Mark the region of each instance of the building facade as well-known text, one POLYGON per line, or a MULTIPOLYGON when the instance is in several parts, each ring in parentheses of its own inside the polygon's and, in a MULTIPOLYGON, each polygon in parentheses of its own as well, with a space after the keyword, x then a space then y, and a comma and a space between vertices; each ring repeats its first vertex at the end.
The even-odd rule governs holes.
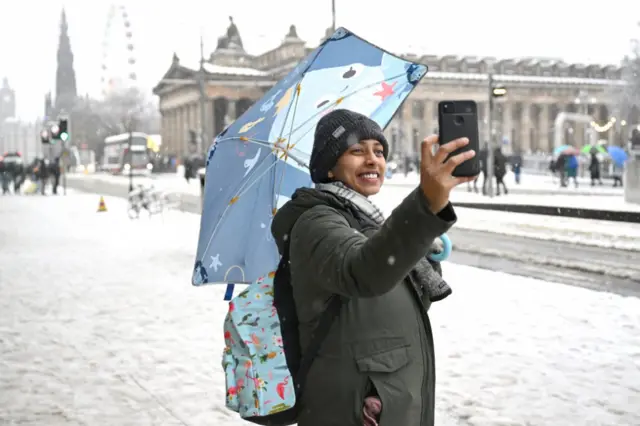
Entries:
POLYGON ((19 152, 26 161, 31 161, 37 157, 42 157, 43 153, 43 149, 40 140, 40 132, 42 128, 42 123, 38 121, 34 123, 23 122, 15 118, 9 118, 0 123, 0 155, 6 152, 19 152))
MULTIPOLYGON (((481 135, 486 142, 490 136, 495 140, 504 141, 504 150, 524 153, 552 151, 554 144, 554 123, 559 112, 574 112, 593 117, 582 123, 565 122, 561 129, 563 143, 584 144, 589 133, 614 143, 626 123, 640 123, 640 112, 636 109, 627 117, 614 117, 615 93, 623 84, 620 67, 613 66, 570 64, 557 60, 538 58, 505 59, 449 56, 430 56, 402 55, 408 59, 428 65, 429 71, 385 131, 394 152, 411 155, 419 152, 419 144, 423 137, 437 130, 437 104, 442 100, 465 99, 478 102, 481 135), (507 88, 507 96, 495 100, 489 133, 489 77, 491 73, 494 82, 507 88)), ((238 29, 232 20, 227 33, 219 39, 217 48, 203 64, 183 64, 175 53, 170 68, 152 92, 158 96, 161 116, 163 145, 166 152, 180 156, 194 150, 188 139, 188 132, 200 130, 203 115, 208 135, 216 135, 247 109, 312 50, 299 38, 293 25, 278 47, 257 56, 250 55, 244 50, 238 29), (200 77, 204 82, 204 115, 201 108, 200 77)))
POLYGON ((14 117, 16 114, 16 99, 15 92, 10 86, 7 78, 5 77, 2 82, 2 86, 0 86, 0 123, 5 121, 7 119, 14 117))

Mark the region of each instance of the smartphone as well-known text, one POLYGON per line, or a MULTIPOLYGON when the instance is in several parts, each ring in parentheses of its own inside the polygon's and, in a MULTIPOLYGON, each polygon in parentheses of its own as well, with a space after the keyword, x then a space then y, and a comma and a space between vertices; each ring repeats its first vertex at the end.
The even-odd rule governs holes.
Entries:
POLYGON ((472 150, 476 151, 476 156, 471 159, 466 161, 455 168, 451 175, 458 177, 466 177, 477 176, 480 172, 480 166, 479 155, 480 147, 478 121, 478 111, 476 102, 469 100, 453 100, 439 102, 438 107, 439 143, 443 145, 459 138, 465 137, 469 139, 468 145, 453 152, 449 157, 454 156, 465 151, 472 150))

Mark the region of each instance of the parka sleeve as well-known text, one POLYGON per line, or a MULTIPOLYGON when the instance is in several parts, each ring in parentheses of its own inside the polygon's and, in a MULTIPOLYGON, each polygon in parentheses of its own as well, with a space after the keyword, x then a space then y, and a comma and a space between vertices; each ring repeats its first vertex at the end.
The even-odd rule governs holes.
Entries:
POLYGON ((375 297, 386 293, 403 280, 420 259, 424 257, 434 239, 448 230, 456 222, 456 215, 450 203, 438 216, 431 212, 426 199, 420 189, 416 189, 405 198, 396 208, 378 231, 369 238, 351 227, 342 214, 330 207, 322 205, 314 207, 300 216, 291 232, 290 251, 292 260, 296 257, 296 262, 304 271, 304 275, 311 277, 329 292, 349 297, 375 297))

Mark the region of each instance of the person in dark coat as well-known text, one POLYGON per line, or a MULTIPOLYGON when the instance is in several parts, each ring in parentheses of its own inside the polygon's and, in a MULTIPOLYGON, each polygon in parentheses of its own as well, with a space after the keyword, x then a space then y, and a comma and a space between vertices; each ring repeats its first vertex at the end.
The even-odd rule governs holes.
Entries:
POLYGON ((3 195, 9 193, 9 181, 10 183, 9 172, 7 171, 7 167, 4 160, 4 157, 0 155, 0 186, 2 190, 3 195))
POLYGON ((53 177, 52 188, 52 192, 55 196, 57 193, 61 175, 60 157, 58 155, 51 164, 50 169, 51 176, 53 177))
POLYGON ((348 110, 338 109, 324 116, 317 124, 310 164, 311 176, 317 187, 298 189, 287 203, 279 209, 272 222, 272 233, 281 254, 289 243, 291 281, 298 318, 301 349, 305 352, 317 323, 331 296, 341 295, 346 301, 311 366, 302 395, 298 426, 434 426, 435 358, 431 325, 427 313, 432 302, 443 300, 452 290, 442 279, 439 264, 430 262, 426 256, 438 250, 439 236, 452 227, 457 218, 448 197, 454 186, 468 182, 474 178, 453 178, 451 174, 455 166, 473 157, 473 152, 458 154, 445 162, 448 154, 468 143, 466 139, 445 144, 432 154, 438 136, 428 137, 422 145, 421 178, 419 186, 406 197, 386 220, 368 198, 379 191, 384 179, 389 146, 378 124, 367 117, 348 110), (363 227, 363 231, 354 231, 344 214, 351 214, 363 227))
POLYGON ((40 187, 42 195, 46 195, 46 184, 48 180, 49 174, 49 164, 47 160, 43 158, 39 161, 38 170, 38 179, 40 182, 41 187, 40 187))
POLYGON ((504 181, 504 177, 506 176, 507 169, 506 167, 507 159, 499 147, 494 149, 494 173, 496 181, 496 194, 497 196, 501 195, 501 185, 505 195, 508 194, 508 189, 504 181))
POLYGON ((521 181, 521 173, 523 160, 522 155, 518 152, 517 152, 511 157, 510 161, 512 169, 515 179, 515 183, 519 185, 521 181))
POLYGON ((565 167, 567 159, 567 155, 565 154, 560 154, 557 159, 555 163, 555 169, 558 174, 560 181, 560 186, 562 187, 566 187, 567 185, 566 178, 566 174, 565 167))
POLYGON ((591 182, 591 186, 594 187, 597 181, 601 185, 603 184, 601 178, 601 165, 596 153, 592 151, 591 155, 589 167, 591 182))

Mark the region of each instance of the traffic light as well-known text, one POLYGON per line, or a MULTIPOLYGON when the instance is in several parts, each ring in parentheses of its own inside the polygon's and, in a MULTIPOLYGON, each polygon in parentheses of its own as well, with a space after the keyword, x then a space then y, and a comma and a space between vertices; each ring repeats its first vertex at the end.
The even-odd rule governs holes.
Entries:
POLYGON ((60 118, 58 124, 59 131, 58 136, 59 139, 64 142, 68 140, 69 139, 68 126, 68 119, 66 118, 60 118))
POLYGON ((51 124, 49 130, 50 137, 50 141, 49 143, 53 145, 56 144, 57 140, 60 140, 60 130, 58 125, 56 124, 51 124))
POLYGON ((44 144, 50 144, 50 135, 48 131, 46 130, 42 130, 41 133, 41 143, 44 144))
POLYGON ((50 131, 50 143, 55 144, 59 140, 64 142, 69 139, 68 124, 68 118, 60 118, 57 123, 51 124, 49 131, 50 131))

